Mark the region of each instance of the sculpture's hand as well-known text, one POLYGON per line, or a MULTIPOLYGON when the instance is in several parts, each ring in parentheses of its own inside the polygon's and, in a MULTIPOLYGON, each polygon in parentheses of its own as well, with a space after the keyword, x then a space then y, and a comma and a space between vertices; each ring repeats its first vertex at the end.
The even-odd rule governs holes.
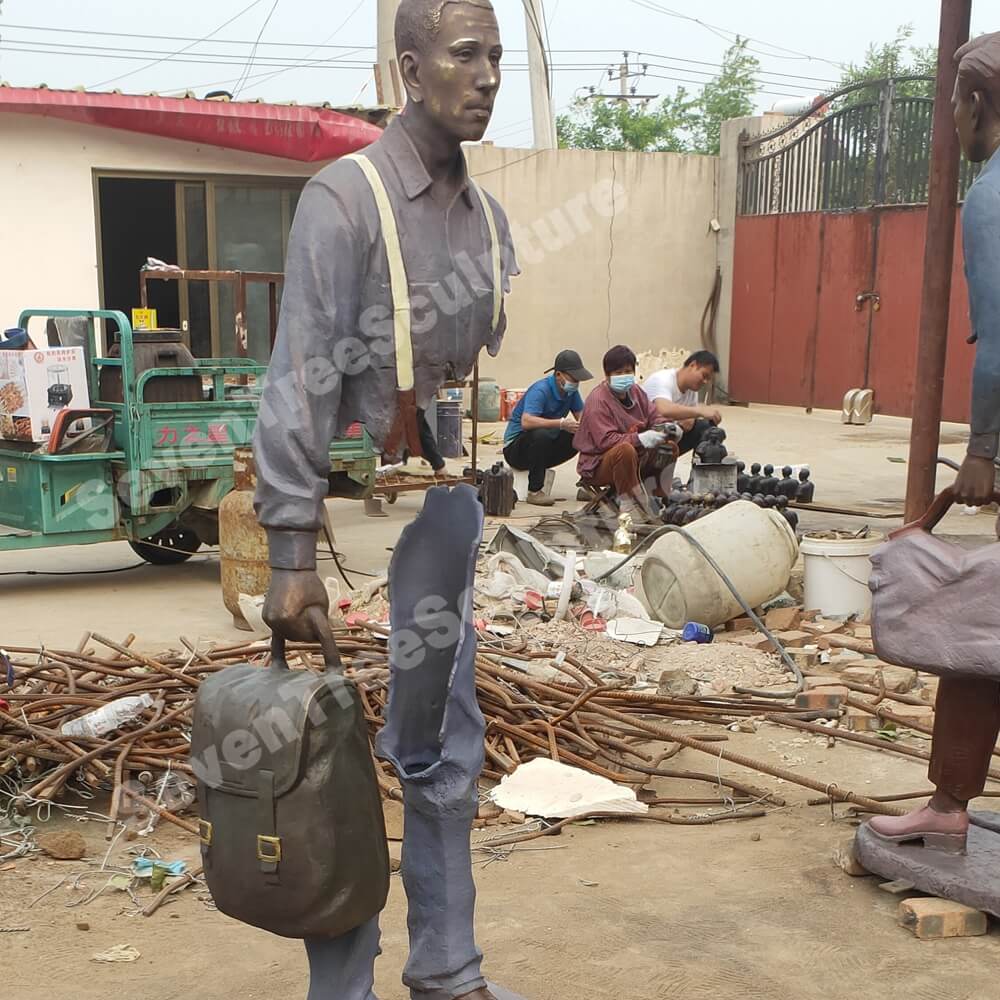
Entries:
POLYGON ((274 569, 263 613, 264 620, 271 629, 289 640, 303 642, 315 642, 317 638, 315 623, 316 613, 310 609, 319 609, 325 619, 329 612, 329 598, 325 587, 315 570, 288 570, 274 569))
POLYGON ((954 487, 956 502, 973 507, 980 507, 985 505, 992 499, 995 488, 995 467, 992 459, 970 455, 965 458, 954 487))

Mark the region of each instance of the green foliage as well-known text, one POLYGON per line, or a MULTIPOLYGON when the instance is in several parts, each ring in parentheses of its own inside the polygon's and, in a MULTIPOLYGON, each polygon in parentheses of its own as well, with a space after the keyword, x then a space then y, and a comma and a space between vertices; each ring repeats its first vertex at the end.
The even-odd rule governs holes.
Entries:
POLYGON ((759 61, 746 51, 747 41, 739 40, 727 51, 719 74, 706 84, 698 96, 681 87, 674 94, 653 105, 602 97, 577 101, 570 113, 557 117, 557 127, 560 147, 602 150, 718 154, 721 125, 728 119, 750 115, 754 110, 754 99, 759 89, 756 77, 760 67, 759 61))
MULTIPOLYGON (((859 64, 849 64, 837 89, 871 80, 917 76, 937 77, 937 50, 935 46, 915 46, 910 43, 914 32, 912 25, 900 26, 893 40, 880 44, 870 43, 864 60, 859 64)), ((933 98, 935 89, 933 80, 900 82, 896 88, 897 96, 933 98)), ((878 88, 863 88, 843 98, 843 106, 853 105, 878 101, 878 88)))

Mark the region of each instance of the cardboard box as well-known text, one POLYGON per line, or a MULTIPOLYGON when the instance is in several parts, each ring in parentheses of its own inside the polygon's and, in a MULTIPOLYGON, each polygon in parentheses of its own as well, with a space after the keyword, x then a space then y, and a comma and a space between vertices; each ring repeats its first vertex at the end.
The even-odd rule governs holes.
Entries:
POLYGON ((0 351, 0 438, 26 442, 43 443, 48 440, 57 415, 63 409, 86 409, 90 407, 85 355, 81 347, 12 351, 0 351))

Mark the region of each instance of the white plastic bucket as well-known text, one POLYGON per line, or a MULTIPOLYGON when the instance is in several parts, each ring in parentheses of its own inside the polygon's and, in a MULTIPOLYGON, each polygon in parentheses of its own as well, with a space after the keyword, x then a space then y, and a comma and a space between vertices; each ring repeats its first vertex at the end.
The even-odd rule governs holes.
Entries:
POLYGON ((818 609, 824 616, 837 618, 865 614, 871 610, 872 596, 869 586, 871 567, 870 557, 876 548, 884 542, 884 536, 876 533, 865 538, 832 539, 806 535, 802 540, 800 548, 804 558, 804 598, 807 609, 818 609))

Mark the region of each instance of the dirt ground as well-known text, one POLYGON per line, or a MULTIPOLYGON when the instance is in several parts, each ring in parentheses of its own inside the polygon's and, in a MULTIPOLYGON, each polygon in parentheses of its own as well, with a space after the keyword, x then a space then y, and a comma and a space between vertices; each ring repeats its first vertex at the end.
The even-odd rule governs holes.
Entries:
MULTIPOLYGON (((995 995, 1000 936, 922 944, 894 922, 899 898, 879 890, 875 878, 850 879, 831 863, 832 849, 853 834, 844 807, 807 806, 812 793, 686 749, 670 766, 741 777, 788 799, 785 808, 769 808, 766 818, 696 828, 632 821, 569 827, 560 837, 536 841, 499 856, 478 853, 479 935, 489 977, 533 1000, 672 998, 687 1000, 811 1000, 875 996, 889 1000, 984 1000, 995 995)), ((0 936, 3 1000, 95 1000, 115 996, 153 1000, 273 1000, 306 996, 307 973, 302 946, 245 928, 209 909, 201 895, 189 890, 148 919, 133 915, 129 896, 112 890, 83 906, 84 893, 62 886, 31 905, 67 875, 87 870, 89 888, 102 884, 98 873, 108 848, 104 823, 58 819, 83 833, 89 845, 87 862, 55 862, 38 857, 0 866, 0 936), (132 944, 142 955, 132 964, 100 965, 91 956, 117 944, 132 944)), ((149 652, 177 643, 178 634, 223 640, 244 635, 234 631, 219 597, 217 559, 211 553, 183 566, 96 575, 137 561, 124 544, 0 555, 0 645, 74 645, 86 629, 119 638, 132 631, 149 652), (25 570, 84 575, 27 577, 25 570)), ((834 415, 755 407, 725 411, 731 446, 749 461, 811 462, 822 503, 900 503, 905 486, 907 440, 907 422, 880 418, 869 428, 842 428, 834 415)), ((922 763, 765 725, 756 733, 729 733, 729 749, 870 795, 928 788, 922 763)), ((334 504, 338 544, 351 567, 373 573, 384 568, 397 533, 416 513, 420 499, 408 496, 388 510, 387 520, 365 520, 359 505, 334 504)), ((385 952, 377 967, 381 1000, 406 1000, 399 976, 406 953, 405 897, 396 877, 383 921, 385 952)), ((194 837, 163 827, 147 840, 166 858, 198 863, 194 837)), ((993 518, 954 513, 944 527, 951 534, 992 535, 993 518)), ((708 784, 664 778, 655 784, 661 795, 712 795, 708 784)), ((945 454, 961 455, 961 428, 947 428, 945 454)), ((841 527, 864 520, 810 516, 819 525, 841 527)), ((559 476, 558 491, 571 497, 574 478, 568 468, 559 476)), ((108 861, 112 864, 143 840, 117 844, 108 861)), ((518 507, 518 523, 529 523, 540 512, 518 507)), ((876 522, 885 531, 900 522, 876 522)))

